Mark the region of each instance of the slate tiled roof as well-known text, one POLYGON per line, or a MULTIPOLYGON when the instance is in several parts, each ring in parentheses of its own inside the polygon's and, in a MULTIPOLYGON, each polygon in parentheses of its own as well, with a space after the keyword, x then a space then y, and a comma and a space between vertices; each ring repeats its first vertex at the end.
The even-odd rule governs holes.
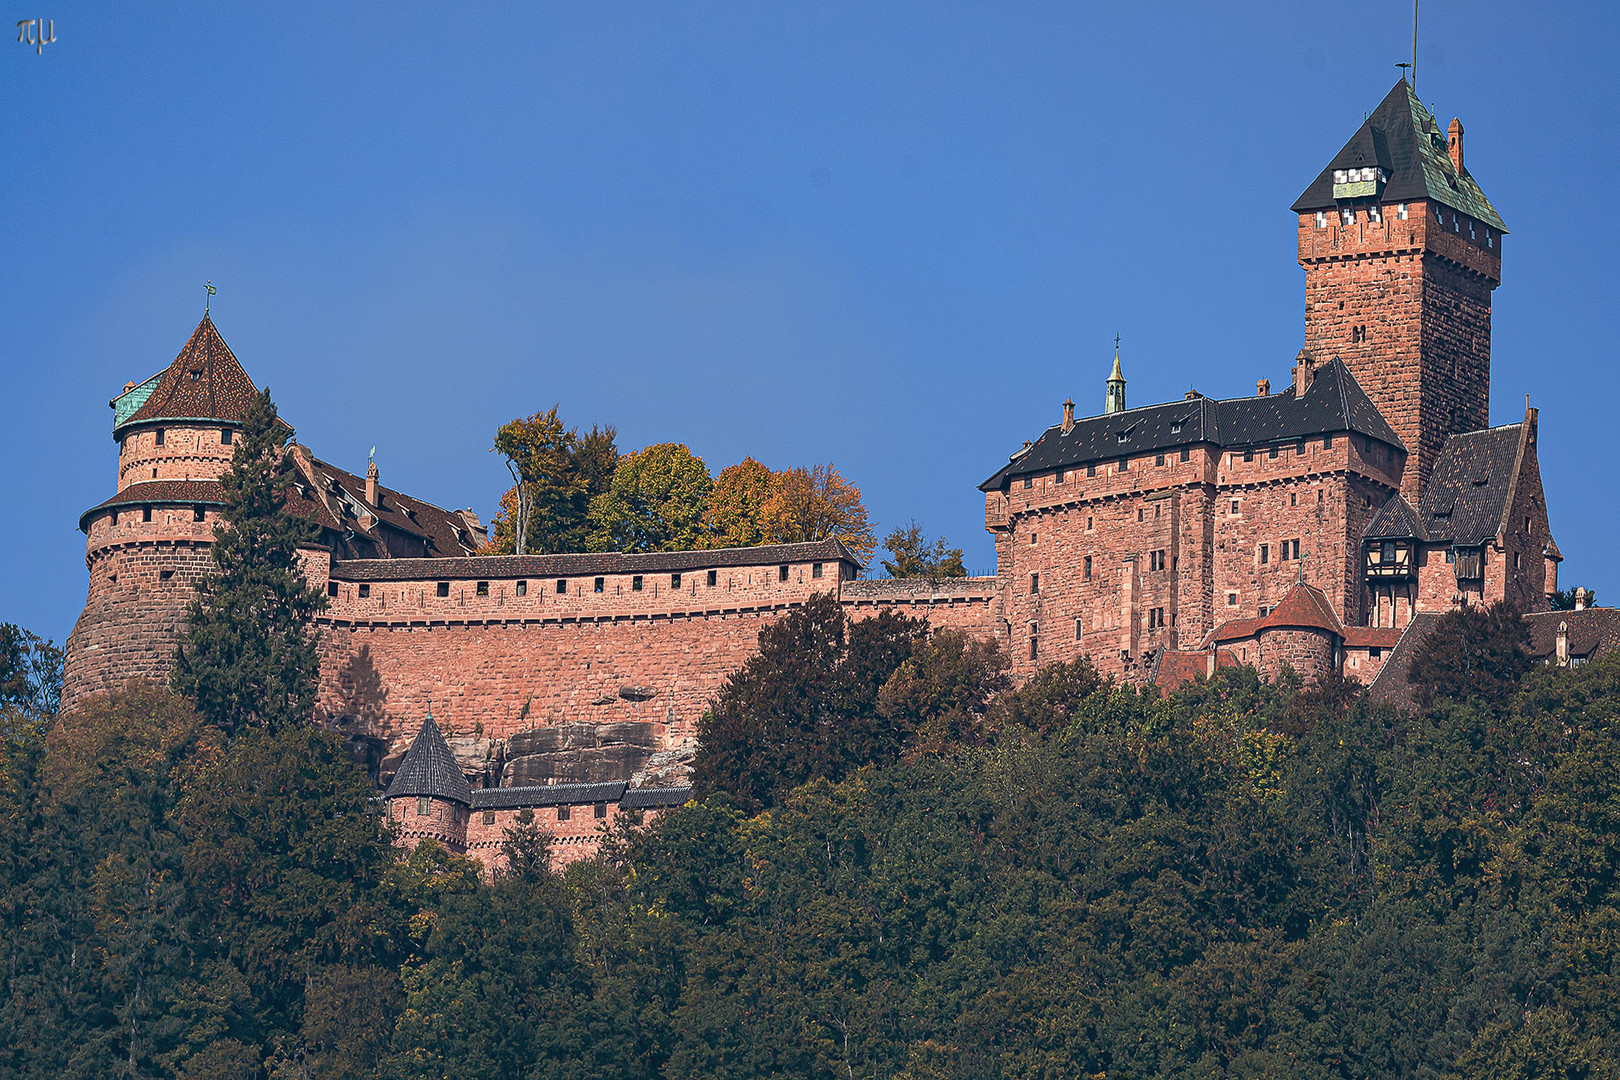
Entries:
MULTIPOLYGON (((531 578, 693 571, 717 567, 762 566, 820 561, 861 565, 838 539, 812 542, 739 548, 633 554, 616 552, 513 556, 477 556, 461 558, 362 560, 334 561, 330 576, 342 581, 531 578)), ((834 572, 828 574, 829 584, 837 580, 834 572)))
POLYGON ((385 794, 385 798, 416 796, 430 796, 449 799, 469 806, 472 802, 474 793, 430 713, 413 742, 385 794))
POLYGON ((1396 494, 1389 498, 1364 531, 1364 539, 1397 539, 1401 538, 1426 539, 1426 531, 1419 522, 1419 514, 1402 495, 1396 494))
POLYGON ((1415 704, 1408 678, 1415 652, 1431 633, 1441 617, 1441 613, 1421 612, 1413 615, 1389 656, 1385 658, 1379 672, 1369 687, 1369 695, 1373 701, 1410 709, 1415 704))
POLYGON ((1385 204, 1427 199, 1442 203, 1506 233, 1507 227, 1465 166, 1460 176, 1452 165, 1448 148, 1448 135, 1402 78, 1292 207, 1296 214, 1334 207, 1333 178, 1334 170, 1371 166, 1382 168, 1388 178, 1377 198, 1385 204))
POLYGON ((1411 538, 1433 543, 1447 542, 1465 546, 1477 546, 1500 532, 1512 496, 1525 425, 1520 423, 1450 436, 1436 462, 1419 506, 1415 509, 1398 495, 1390 497, 1363 534, 1366 539, 1411 538))
POLYGON ((133 505, 189 505, 222 506, 225 500, 222 486, 217 481, 183 480, 156 480, 132 484, 117 494, 83 513, 79 520, 80 531, 86 530, 88 519, 100 510, 133 505))
POLYGON ((587 784, 530 785, 481 789, 471 793, 471 806, 474 810, 523 808, 619 802, 629 786, 624 781, 587 784))
POLYGON ((1351 432, 1368 436, 1402 450, 1405 446, 1342 362, 1335 359, 1317 368, 1312 383, 1304 395, 1296 398, 1293 385, 1270 395, 1220 400, 1201 396, 1077 420, 1067 434, 1056 424, 979 487, 991 491, 1016 478, 1090 462, 1110 460, 1204 443, 1227 447, 1260 446, 1328 433, 1351 432))
POLYGON ((1620 608, 1589 608, 1578 611, 1570 610, 1531 613, 1525 616, 1531 635, 1530 653, 1539 660, 1556 656, 1556 640, 1558 627, 1561 623, 1568 626, 1569 652, 1572 657, 1590 658, 1620 647, 1620 608))
POLYGON ((693 797, 693 789, 689 787, 670 787, 668 788, 635 788, 625 792, 619 803, 621 809, 645 809, 674 807, 683 805, 693 797))
MULTIPOLYGON (((122 430, 131 425, 167 420, 204 420, 216 422, 240 423, 258 391, 217 331, 209 316, 205 315, 189 340, 143 403, 114 428, 114 440, 122 438, 122 430)), ((113 399, 116 419, 119 399, 113 399)))
POLYGON ((319 492, 306 492, 301 497, 313 505, 308 515, 321 524, 339 531, 374 534, 378 526, 392 528, 425 541, 428 551, 442 557, 470 556, 477 542, 458 512, 445 509, 380 485, 378 505, 373 507, 366 502, 366 482, 363 478, 317 458, 299 459, 307 481, 319 488, 319 492), (369 529, 362 528, 356 512, 361 509, 371 510, 377 522, 369 529))

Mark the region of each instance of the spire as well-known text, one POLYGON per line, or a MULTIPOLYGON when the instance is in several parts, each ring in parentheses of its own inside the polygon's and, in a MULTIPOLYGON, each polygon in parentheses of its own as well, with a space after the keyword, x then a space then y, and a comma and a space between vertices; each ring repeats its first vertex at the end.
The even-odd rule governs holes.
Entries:
POLYGON ((432 716, 430 706, 426 718, 385 794, 385 798, 420 796, 438 797, 467 805, 471 803, 471 788, 432 716))
POLYGON ((1107 387, 1104 414, 1126 412, 1125 393, 1126 381, 1122 373, 1119 351, 1120 337, 1115 335, 1116 349, 1112 371, 1107 381, 1107 387))
POLYGON ((205 315, 172 365, 156 377, 158 381, 141 404, 116 424, 114 439, 121 437, 121 428, 131 424, 165 421, 240 424, 258 390, 220 336, 209 315, 205 315))

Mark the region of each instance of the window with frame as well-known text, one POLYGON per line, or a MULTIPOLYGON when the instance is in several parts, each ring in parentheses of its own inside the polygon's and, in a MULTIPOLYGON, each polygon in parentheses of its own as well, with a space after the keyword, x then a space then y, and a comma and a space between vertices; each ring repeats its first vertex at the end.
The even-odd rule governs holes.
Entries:
POLYGON ((1033 476, 1025 476, 1022 481, 1022 487, 1025 489, 1031 489, 1033 486, 1033 476))
POLYGON ((449 597, 450 583, 442 581, 436 583, 436 596, 443 598, 449 597))
POLYGON ((1075 618, 1075 640, 1078 642, 1082 640, 1083 636, 1083 619, 1079 618, 1075 618))
POLYGON ((488 597, 490 594, 490 586, 488 581, 477 581, 475 588, 475 594, 480 597, 488 597))
POLYGON ((1092 566, 1093 558, 1090 554, 1084 557, 1083 570, 1083 576, 1086 581, 1092 579, 1092 566))
POLYGON ((566 594, 568 590, 568 579, 564 578, 556 578, 555 589, 556 593, 560 595, 566 594))
POLYGON ((1254 451, 1252 447, 1248 448, 1245 448, 1243 452, 1243 458, 1244 462, 1252 462, 1254 459, 1254 451))
POLYGON ((229 428, 224 428, 221 432, 221 445, 229 446, 233 444, 233 430, 229 428))
POLYGON ((706 582, 707 586, 712 587, 717 585, 717 570, 707 570, 706 582))
POLYGON ((418 797, 416 808, 416 816, 428 816, 431 812, 431 800, 427 797, 418 797))
POLYGON ((1259 564, 1264 565, 1269 564, 1269 559, 1270 549, 1268 544, 1261 544, 1259 547, 1259 564))
POLYGON ((1162 549, 1150 552, 1150 571, 1162 571, 1166 569, 1166 551, 1162 549))
POLYGON ((362 583, 358 585, 358 596, 362 599, 370 598, 371 593, 371 587, 369 583, 362 583))
POLYGON ((193 522, 203 522, 205 519, 205 511, 204 507, 200 505, 193 506, 193 522))
POLYGON ((516 816, 518 822, 524 824, 531 824, 534 820, 534 810, 531 808, 522 808, 516 816))
POLYGON ((1180 451, 1180 461, 1185 462, 1190 461, 1190 447, 1183 447, 1180 451))
POLYGON ((496 821, 496 813, 491 810, 486 810, 482 812, 481 819, 483 825, 493 825, 496 821))
POLYGON ((819 562, 812 563, 812 579, 820 579, 823 575, 823 563, 819 562))
POLYGON ((329 597, 337 597, 339 593, 339 588, 337 582, 328 582, 327 591, 329 597))
POLYGON ((1273 444, 1268 449, 1268 459, 1274 459, 1278 457, 1279 449, 1277 445, 1273 444))
POLYGON ((1034 595, 1039 593, 1039 573, 1030 573, 1030 594, 1034 595))
POLYGON ((790 567, 786 564, 778 566, 778 582, 787 582, 789 579, 790 567))
POLYGON ((142 506, 142 521, 148 523, 153 521, 153 507, 149 505, 142 506))
POLYGON ((155 429, 155 445, 161 447, 165 445, 165 429, 155 429))
POLYGON ((595 577, 593 583, 593 592, 600 594, 605 592, 605 577, 595 577))
POLYGON ((682 573, 671 573, 670 578, 670 589, 677 590, 682 587, 682 573))
POLYGON ((559 804, 556 809, 556 820, 560 822, 565 822, 571 820, 571 807, 565 804, 559 804))
POLYGON ((607 807, 605 803, 598 802, 594 805, 593 812, 594 819, 604 819, 607 815, 607 807))
POLYGON ((1238 596, 1236 592, 1227 593, 1227 606, 1236 606, 1238 602, 1238 596))
POLYGON ((1029 630, 1029 657, 1032 661, 1038 659, 1038 625, 1031 623, 1029 630))
POLYGON ((1165 456, 1163 452, 1156 453, 1155 462, 1156 467, 1163 467, 1165 464, 1165 456))
POLYGON ((1165 614, 1165 609, 1162 607, 1157 607, 1149 610, 1149 629, 1154 630, 1166 627, 1165 614))
POLYGON ((526 595, 528 582, 525 580, 518 580, 514 586, 514 591, 515 595, 521 597, 526 595))
POLYGON ((1323 436, 1323 449, 1328 450, 1332 450, 1334 443, 1334 438, 1332 434, 1327 434, 1323 436))
POLYGON ((631 584, 632 590, 638 592, 643 590, 643 575, 633 575, 631 584))
POLYGON ((1096 463, 1089 463, 1087 467, 1086 473, 1088 477, 1096 477, 1096 463))

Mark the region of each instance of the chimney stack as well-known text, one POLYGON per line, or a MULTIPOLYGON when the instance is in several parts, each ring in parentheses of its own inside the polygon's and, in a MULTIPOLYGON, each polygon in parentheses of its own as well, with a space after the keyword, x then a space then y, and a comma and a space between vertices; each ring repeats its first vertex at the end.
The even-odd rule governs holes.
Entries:
POLYGON ((1569 663, 1569 651, 1568 628, 1567 622, 1561 621, 1558 626, 1556 637, 1556 662, 1558 667, 1567 667, 1569 663))
POLYGON ((1459 177, 1464 175, 1464 157, 1463 140, 1464 130, 1459 118, 1455 118, 1450 122, 1448 144, 1449 156, 1459 177))
POLYGON ((369 463, 366 478, 366 499, 368 504, 374 508, 378 507, 379 483, 379 472, 374 460, 369 463))
POLYGON ((1587 591, 1584 587, 1577 587, 1574 593, 1574 610, 1581 611, 1587 608, 1589 600, 1589 595, 1587 591))
POLYGON ((132 381, 126 383, 123 389, 123 393, 127 393, 135 388, 136 383, 132 381))
POLYGON ((1269 396, 1270 388, 1269 380, 1265 379, 1261 379, 1257 381, 1257 396, 1269 396))
POLYGON ((1071 400, 1065 400, 1062 407, 1062 425, 1061 430, 1063 434, 1067 434, 1072 430, 1075 425, 1075 403, 1071 400))
POLYGON ((1314 359, 1307 351, 1302 349, 1297 356, 1293 371, 1293 386, 1296 400, 1303 397, 1314 381, 1314 359))

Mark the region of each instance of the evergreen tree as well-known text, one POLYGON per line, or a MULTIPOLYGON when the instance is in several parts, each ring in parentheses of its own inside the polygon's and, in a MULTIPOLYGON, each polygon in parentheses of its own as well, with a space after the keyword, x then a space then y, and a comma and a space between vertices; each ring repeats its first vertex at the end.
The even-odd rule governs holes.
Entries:
POLYGON ((200 581, 188 609, 188 628, 177 651, 173 687, 194 700, 203 717, 230 733, 244 724, 272 729, 309 722, 320 667, 310 619, 326 606, 326 598, 306 583, 297 550, 317 537, 314 526, 286 510, 286 496, 297 468, 286 448, 292 432, 281 424, 267 387, 249 407, 230 467, 221 477, 226 503, 214 531, 212 554, 218 573, 200 581))

